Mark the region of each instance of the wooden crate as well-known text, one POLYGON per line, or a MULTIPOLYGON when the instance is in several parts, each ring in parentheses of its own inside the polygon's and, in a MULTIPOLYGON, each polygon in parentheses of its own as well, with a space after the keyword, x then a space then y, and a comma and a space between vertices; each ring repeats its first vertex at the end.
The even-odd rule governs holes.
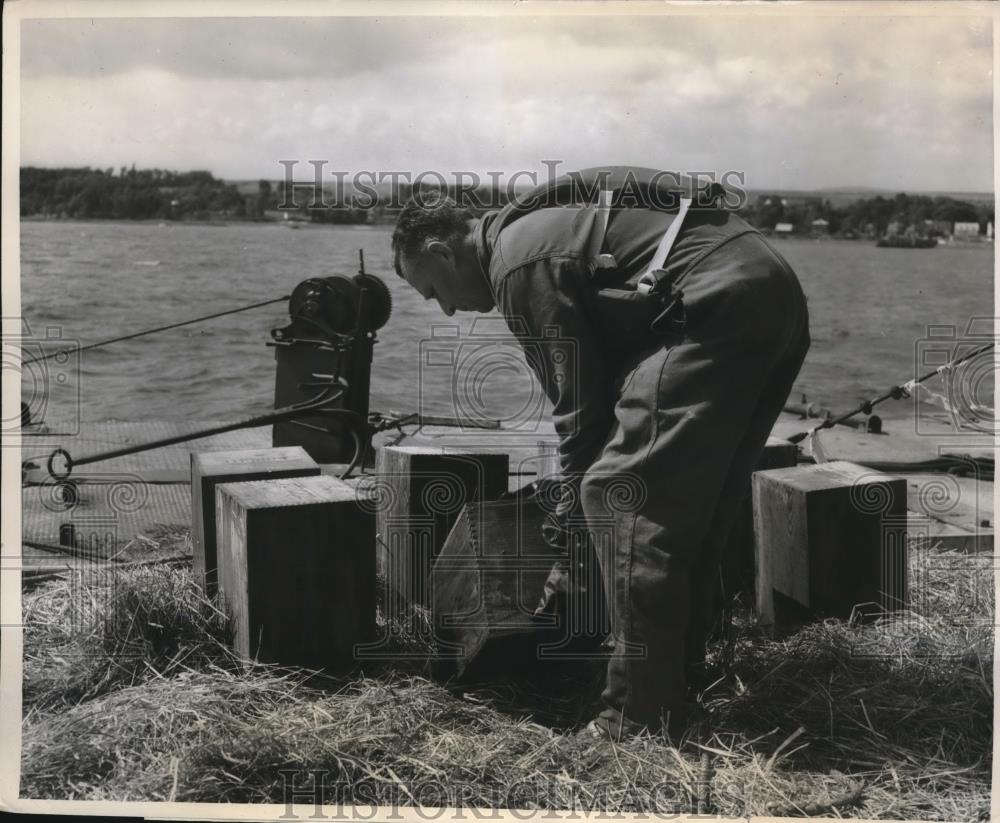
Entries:
POLYGON ((429 579, 432 565, 465 504, 472 501, 497 499, 508 489, 509 456, 504 453, 474 452, 451 448, 415 446, 388 446, 378 450, 376 464, 377 530, 380 573, 407 602, 425 606, 430 604, 429 579))
POLYGON ((588 599, 600 612, 581 617, 579 605, 574 606, 572 629, 566 615, 534 617, 546 580, 558 556, 545 544, 540 531, 546 512, 531 498, 468 504, 453 528, 432 570, 432 619, 443 666, 463 675, 475 664, 477 669, 512 668, 550 659, 579 658, 581 648, 589 648, 602 639, 606 630, 606 609, 597 568, 595 599, 588 599))
POLYGON ((214 594, 217 587, 217 559, 215 506, 216 502, 215 490, 217 485, 225 483, 317 475, 321 472, 320 466, 299 446, 289 447, 234 450, 191 453, 190 459, 193 569, 196 577, 208 594, 214 594))
POLYGON ((375 538, 374 507, 351 486, 335 478, 321 476, 217 485, 216 495, 220 595, 235 624, 235 649, 242 655, 270 663, 326 670, 330 673, 344 673, 355 666, 354 645, 373 641, 375 632, 375 538))
POLYGON ((856 606, 875 611, 894 611, 907 604, 906 481, 844 461, 757 472, 752 479, 756 550, 755 578, 757 607, 764 624, 776 622, 775 592, 818 616, 849 617, 856 606))

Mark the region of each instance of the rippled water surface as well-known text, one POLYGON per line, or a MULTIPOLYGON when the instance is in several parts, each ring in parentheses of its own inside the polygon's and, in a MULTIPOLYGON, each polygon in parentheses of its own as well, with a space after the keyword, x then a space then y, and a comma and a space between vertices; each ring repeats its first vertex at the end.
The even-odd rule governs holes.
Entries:
MULTIPOLYGON (((465 393, 457 410, 453 399, 455 372, 444 357, 426 358, 428 348, 440 352, 459 345, 452 337, 436 343, 430 338, 457 326, 459 336, 469 336, 474 315, 442 316, 434 302, 426 303, 392 272, 388 227, 305 227, 293 232, 283 225, 163 225, 140 223, 22 222, 22 313, 34 338, 55 335, 87 343, 285 294, 304 278, 357 271, 358 248, 364 249, 369 272, 382 276, 393 293, 393 317, 379 335, 373 367, 371 407, 375 410, 425 410, 445 414, 491 408, 499 418, 535 407, 540 397, 496 314, 482 316, 489 351, 479 362, 491 365, 476 397, 465 393)), ((783 240, 775 243, 797 271, 809 298, 813 345, 795 390, 838 410, 913 376, 916 353, 931 324, 951 324, 963 334, 971 318, 993 315, 992 246, 942 247, 930 250, 878 249, 866 242, 783 240)), ((271 328, 286 324, 285 309, 278 305, 83 353, 79 363, 80 410, 85 420, 226 419, 264 411, 272 407, 274 372, 273 350, 265 345, 271 328)), ((40 381, 56 387, 44 413, 59 417, 74 405, 75 364, 49 363, 45 372, 25 370, 23 386, 29 394, 40 381), (65 383, 56 383, 62 369, 70 372, 65 383)), ((886 417, 908 412, 905 404, 884 407, 886 417)))

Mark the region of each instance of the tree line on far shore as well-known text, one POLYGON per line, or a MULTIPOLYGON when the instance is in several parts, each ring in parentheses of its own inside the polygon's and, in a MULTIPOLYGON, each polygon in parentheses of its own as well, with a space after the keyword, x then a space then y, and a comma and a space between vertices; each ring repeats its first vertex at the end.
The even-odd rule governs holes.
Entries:
MULTIPOLYGON (((266 180, 245 184, 228 183, 203 170, 180 172, 158 169, 137 169, 133 166, 116 169, 22 167, 20 171, 20 213, 22 217, 81 219, 204 221, 208 220, 269 221, 286 219, 285 213, 279 211, 281 188, 266 180)), ((286 216, 316 222, 335 223, 369 223, 369 215, 359 208, 321 210, 300 210, 286 216)))
MULTIPOLYGON (((361 207, 309 208, 310 199, 300 190, 293 199, 300 207, 292 212, 279 208, 286 200, 283 184, 265 181, 235 184, 217 178, 207 171, 178 172, 158 169, 137 169, 133 166, 116 169, 22 167, 20 174, 20 208, 22 217, 136 220, 304 220, 320 223, 348 224, 393 222, 398 208, 379 202, 361 207)), ((822 232, 841 237, 880 237, 888 233, 913 233, 930 236, 949 234, 954 222, 979 223, 981 233, 995 217, 992 202, 970 202, 945 196, 897 194, 893 197, 874 196, 839 206, 820 196, 761 194, 749 199, 740 213, 763 231, 773 231, 781 224, 800 235, 816 232, 816 221, 825 221, 822 232)))
POLYGON ((816 231, 815 220, 827 221, 822 232, 841 237, 881 237, 887 234, 913 234, 932 237, 952 234, 954 223, 978 223, 980 233, 985 233, 987 225, 995 220, 993 202, 971 202, 941 195, 933 196, 901 193, 891 197, 877 196, 855 200, 844 206, 834 206, 830 201, 819 196, 774 195, 762 194, 744 209, 743 215, 758 228, 770 232, 782 223, 796 234, 810 234, 816 231))
POLYGON ((245 199, 233 184, 227 184, 206 171, 177 172, 158 169, 136 170, 134 166, 130 168, 123 167, 116 173, 114 169, 22 167, 20 173, 20 204, 22 217, 37 216, 83 219, 207 219, 213 216, 245 218, 247 214, 245 199))

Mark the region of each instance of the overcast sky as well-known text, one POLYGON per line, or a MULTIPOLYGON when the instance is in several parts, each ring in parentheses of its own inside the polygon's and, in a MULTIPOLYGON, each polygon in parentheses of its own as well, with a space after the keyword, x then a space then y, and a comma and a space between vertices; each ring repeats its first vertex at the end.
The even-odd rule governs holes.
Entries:
POLYGON ((876 187, 902 190, 985 191, 992 189, 992 22, 986 18, 683 17, 502 18, 157 19, 26 21, 22 24, 22 164, 202 168, 227 178, 281 177, 280 159, 324 159, 336 170, 513 171, 540 168, 543 160, 562 160, 568 168, 625 162, 680 171, 743 170, 750 188, 876 187))

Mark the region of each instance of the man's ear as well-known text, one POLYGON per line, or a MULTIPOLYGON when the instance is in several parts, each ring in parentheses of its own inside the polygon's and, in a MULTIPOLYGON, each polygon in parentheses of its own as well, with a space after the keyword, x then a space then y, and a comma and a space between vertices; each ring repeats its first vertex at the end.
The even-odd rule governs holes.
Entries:
POLYGON ((454 252, 448 244, 435 238, 430 238, 426 241, 425 248, 426 252, 437 255, 453 265, 454 263, 454 252))

